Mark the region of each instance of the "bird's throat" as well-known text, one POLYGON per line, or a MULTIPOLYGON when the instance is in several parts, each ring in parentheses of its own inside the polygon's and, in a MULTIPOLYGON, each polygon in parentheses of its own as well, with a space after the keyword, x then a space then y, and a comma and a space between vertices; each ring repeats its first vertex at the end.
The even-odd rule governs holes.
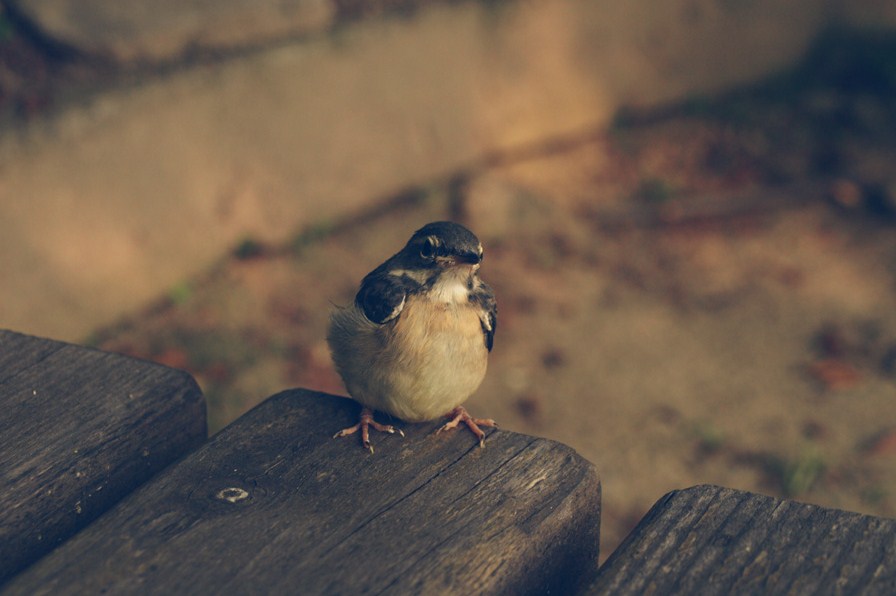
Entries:
POLYGON ((460 266, 447 269, 440 274, 433 283, 428 293, 428 297, 435 302, 450 304, 460 304, 468 302, 471 289, 475 286, 475 279, 470 267, 464 267, 460 266))

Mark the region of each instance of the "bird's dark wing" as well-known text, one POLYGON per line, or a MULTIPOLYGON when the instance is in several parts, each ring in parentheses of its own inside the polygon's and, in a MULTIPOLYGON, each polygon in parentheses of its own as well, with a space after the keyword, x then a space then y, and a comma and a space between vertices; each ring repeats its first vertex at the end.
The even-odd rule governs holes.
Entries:
POLYGON ((404 305, 407 294, 419 288, 419 284, 407 277, 389 274, 386 269, 377 268, 364 278, 355 299, 356 304, 370 321, 379 324, 386 323, 399 315, 404 305))
POLYGON ((485 344, 489 352, 492 350, 494 337, 497 325, 497 302, 493 291, 488 285, 482 282, 480 286, 473 291, 470 296, 470 300, 477 304, 481 307, 480 313, 480 317, 485 344))

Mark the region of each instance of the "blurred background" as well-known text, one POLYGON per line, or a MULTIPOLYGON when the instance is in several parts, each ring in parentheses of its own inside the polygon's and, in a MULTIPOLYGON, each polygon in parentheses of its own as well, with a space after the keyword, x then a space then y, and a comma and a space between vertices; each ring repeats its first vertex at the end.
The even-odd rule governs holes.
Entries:
POLYGON ((607 556, 652 504, 669 490, 710 483, 891 517, 896 509, 896 4, 882 0, 694 0, 605 2, 574 0, 247 0, 207 1, 0 0, 0 327, 151 359, 193 373, 208 398, 212 434, 271 394, 295 385, 343 395, 324 340, 329 310, 352 300, 361 276, 398 250, 414 230, 433 219, 458 219, 479 235, 486 249, 482 274, 499 296, 499 327, 486 381, 468 405, 474 415, 496 418, 503 428, 562 441, 596 464, 603 480, 603 557, 607 556))

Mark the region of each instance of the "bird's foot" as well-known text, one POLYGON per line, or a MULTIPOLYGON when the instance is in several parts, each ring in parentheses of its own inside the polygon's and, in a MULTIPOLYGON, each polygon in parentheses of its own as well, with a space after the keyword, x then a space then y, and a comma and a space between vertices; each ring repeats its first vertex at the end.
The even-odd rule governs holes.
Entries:
POLYGON ((364 406, 361 411, 359 423, 344 429, 336 433, 332 438, 341 438, 355 433, 360 430, 363 447, 371 453, 375 452, 369 440, 369 427, 373 427, 375 430, 392 434, 398 433, 403 437, 405 436, 402 430, 398 429, 391 425, 384 425, 379 423, 374 420, 372 410, 364 406))
POLYGON ((492 427, 497 427, 497 423, 491 419, 472 418, 463 406, 458 406, 446 415, 452 419, 437 430, 437 434, 446 431, 454 429, 462 422, 476 435, 479 441, 480 447, 485 447, 485 433, 479 426, 492 427))

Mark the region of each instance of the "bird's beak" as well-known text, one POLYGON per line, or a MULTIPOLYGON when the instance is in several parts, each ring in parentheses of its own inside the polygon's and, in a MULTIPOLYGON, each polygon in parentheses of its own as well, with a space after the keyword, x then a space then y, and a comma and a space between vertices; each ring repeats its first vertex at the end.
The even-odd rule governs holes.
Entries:
POLYGON ((473 252, 467 252, 462 254, 454 256, 454 264, 463 264, 476 265, 481 262, 481 257, 477 253, 473 252))

